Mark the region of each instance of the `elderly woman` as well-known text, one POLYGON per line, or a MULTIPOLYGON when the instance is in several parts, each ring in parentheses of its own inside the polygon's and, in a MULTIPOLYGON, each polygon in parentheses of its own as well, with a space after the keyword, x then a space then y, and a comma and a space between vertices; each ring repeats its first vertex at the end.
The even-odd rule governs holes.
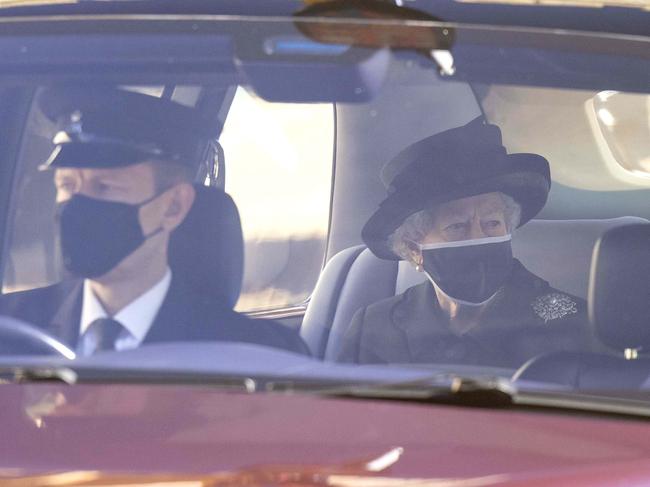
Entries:
POLYGON ((597 348, 589 332, 584 301, 552 288, 545 281, 529 272, 512 256, 511 237, 514 230, 534 217, 545 204, 551 183, 548 162, 537 154, 508 154, 502 145, 500 129, 477 119, 466 125, 434 135, 409 146, 387 165, 381 173, 389 194, 363 229, 362 236, 371 251, 382 259, 404 259, 428 277, 424 283, 408 289, 405 293, 373 304, 356 312, 346 336, 339 360, 345 362, 368 363, 458 363, 516 367, 540 353, 564 350, 593 350, 597 348))

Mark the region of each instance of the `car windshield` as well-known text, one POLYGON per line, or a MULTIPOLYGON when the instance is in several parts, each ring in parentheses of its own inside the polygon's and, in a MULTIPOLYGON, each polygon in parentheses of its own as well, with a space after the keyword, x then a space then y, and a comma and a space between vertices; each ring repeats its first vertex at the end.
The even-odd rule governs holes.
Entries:
POLYGON ((649 277, 650 159, 650 40, 643 36, 441 23, 426 17, 343 20, 307 10, 294 17, 268 19, 224 16, 107 18, 55 17, 40 23, 24 18, 8 26, 0 40, 0 151, 2 155, 1 364, 75 365, 114 370, 121 368, 236 376, 391 381, 443 374, 511 379, 556 387, 627 390, 650 386, 649 277))

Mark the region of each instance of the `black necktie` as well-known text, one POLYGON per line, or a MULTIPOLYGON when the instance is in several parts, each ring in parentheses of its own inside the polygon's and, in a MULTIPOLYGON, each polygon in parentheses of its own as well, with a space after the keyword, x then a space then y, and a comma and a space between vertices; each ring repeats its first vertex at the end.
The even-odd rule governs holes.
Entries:
POLYGON ((115 342, 119 334, 124 328, 120 323, 113 319, 109 318, 100 318, 93 321, 89 326, 87 332, 94 330, 93 333, 96 333, 97 339, 97 345, 95 350, 96 352, 115 349, 115 342))

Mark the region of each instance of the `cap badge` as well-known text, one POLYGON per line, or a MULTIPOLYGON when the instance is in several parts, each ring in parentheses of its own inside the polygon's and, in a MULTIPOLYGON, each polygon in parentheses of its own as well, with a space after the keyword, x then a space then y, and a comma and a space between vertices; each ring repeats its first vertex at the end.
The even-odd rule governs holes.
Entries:
POLYGON ((70 123, 66 129, 66 132, 71 135, 75 135, 79 136, 83 133, 82 118, 82 113, 78 110, 75 111, 70 114, 70 123))

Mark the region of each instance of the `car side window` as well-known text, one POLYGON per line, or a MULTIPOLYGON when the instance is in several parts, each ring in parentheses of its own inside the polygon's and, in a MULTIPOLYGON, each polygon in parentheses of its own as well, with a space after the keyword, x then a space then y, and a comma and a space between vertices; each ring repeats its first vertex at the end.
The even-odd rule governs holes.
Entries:
POLYGON ((245 267, 242 293, 235 309, 242 311, 260 311, 291 307, 304 303, 313 290, 323 263, 328 225, 334 148, 334 109, 332 104, 305 104, 271 103, 254 97, 239 87, 230 108, 220 140, 225 152, 226 190, 233 198, 240 212, 245 242, 245 267))

